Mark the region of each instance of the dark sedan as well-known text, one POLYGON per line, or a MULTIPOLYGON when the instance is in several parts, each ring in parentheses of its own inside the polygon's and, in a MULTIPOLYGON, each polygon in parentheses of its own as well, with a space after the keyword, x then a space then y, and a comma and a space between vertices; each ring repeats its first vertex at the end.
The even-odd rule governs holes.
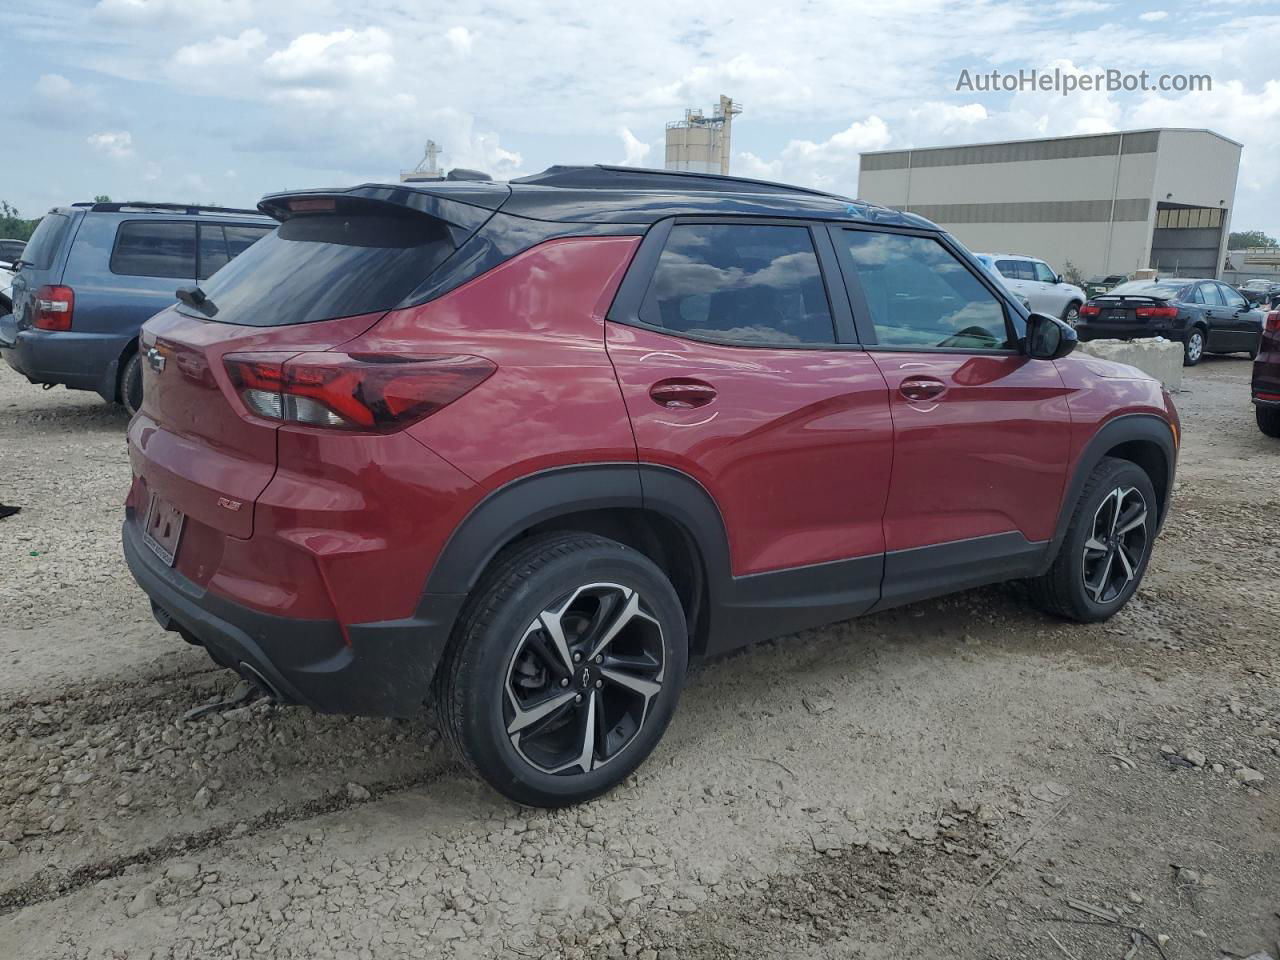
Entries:
POLYGON ((1280 296, 1280 282, 1259 278, 1255 278, 1240 286, 1237 291, 1250 303, 1261 306, 1266 306, 1280 296))
POLYGON ((1258 353, 1265 313, 1254 308, 1234 289, 1218 281, 1191 277, 1127 281, 1103 295, 1091 298, 1080 310, 1077 332, 1081 341, 1110 338, 1129 339, 1160 336, 1184 344, 1184 365, 1191 366, 1199 362, 1204 353, 1246 353, 1253 357, 1258 353))

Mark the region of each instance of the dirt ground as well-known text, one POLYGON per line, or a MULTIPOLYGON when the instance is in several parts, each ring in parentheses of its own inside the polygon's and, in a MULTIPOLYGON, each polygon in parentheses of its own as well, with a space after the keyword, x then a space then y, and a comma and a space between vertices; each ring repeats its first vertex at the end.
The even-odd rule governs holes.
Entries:
POLYGON ((87 395, 37 389, 0 369, 0 500, 24 509, 0 524, 0 958, 447 957, 835 958, 1212 958, 1280 952, 1280 589, 1280 445, 1257 432, 1247 398, 1248 361, 1212 357, 1189 374, 1178 399, 1186 435, 1172 514, 1140 594, 1109 624, 1085 627, 1054 622, 1029 610, 1015 585, 981 590, 782 639, 695 669, 668 737, 632 780, 604 800, 555 814, 516 808, 460 772, 426 719, 416 722, 332 718, 263 703, 186 722, 183 713, 231 691, 235 679, 154 623, 119 554, 118 526, 128 473, 122 413, 87 395))

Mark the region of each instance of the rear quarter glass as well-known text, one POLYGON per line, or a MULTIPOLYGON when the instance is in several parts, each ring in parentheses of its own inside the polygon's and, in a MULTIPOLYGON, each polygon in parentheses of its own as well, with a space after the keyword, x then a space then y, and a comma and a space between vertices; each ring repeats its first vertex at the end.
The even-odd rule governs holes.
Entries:
POLYGON ((23 253, 23 260, 31 264, 34 269, 45 270, 50 268, 69 231, 71 220, 69 216, 57 213, 48 213, 40 222, 33 233, 23 253))
POLYGON ((180 305, 180 312, 195 317, 244 326, 283 326, 386 311, 398 305, 454 250, 443 223, 420 213, 386 208, 373 212, 310 213, 293 216, 244 251, 200 286, 215 308, 211 313, 180 305))

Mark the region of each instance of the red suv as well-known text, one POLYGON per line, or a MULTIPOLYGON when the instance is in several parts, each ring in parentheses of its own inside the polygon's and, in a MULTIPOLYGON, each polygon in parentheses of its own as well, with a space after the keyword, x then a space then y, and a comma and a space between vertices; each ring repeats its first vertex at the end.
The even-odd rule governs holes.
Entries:
POLYGON ((805 189, 724 177, 604 167, 558 167, 512 183, 461 181, 272 194, 259 205, 280 227, 144 326, 145 400, 128 433, 134 475, 123 532, 125 557, 163 624, 284 701, 333 712, 410 715, 431 699, 460 755, 495 788, 518 802, 555 807, 599 795, 631 773, 655 746, 673 713, 690 658, 980 584, 1024 578, 1041 608, 1081 622, 1109 618, 1137 589, 1170 498, 1179 420, 1162 386, 1132 368, 1070 353, 1075 335, 1056 318, 1030 315, 960 244, 925 219, 805 189))

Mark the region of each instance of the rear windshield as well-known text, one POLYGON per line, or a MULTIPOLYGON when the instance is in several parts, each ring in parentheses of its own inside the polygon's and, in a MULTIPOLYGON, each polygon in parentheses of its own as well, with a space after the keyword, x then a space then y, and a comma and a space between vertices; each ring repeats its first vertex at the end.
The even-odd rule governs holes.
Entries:
POLYGON ((27 244, 22 256, 23 261, 31 264, 34 268, 42 270, 50 268, 70 226, 70 218, 62 214, 50 213, 45 216, 37 226, 27 244))
MULTIPOLYGON (((211 318, 219 322, 253 326, 290 325, 384 311, 397 306, 453 251, 442 223, 419 213, 392 211, 302 214, 284 221, 277 230, 263 237, 200 285, 215 309, 211 318)), ((210 314, 179 304, 180 312, 207 319, 210 314)))
POLYGON ((1132 281, 1123 283, 1108 292, 1107 296, 1121 296, 1126 295, 1151 297, 1163 299, 1177 299, 1186 288, 1184 284, 1169 285, 1148 281, 1132 281))

